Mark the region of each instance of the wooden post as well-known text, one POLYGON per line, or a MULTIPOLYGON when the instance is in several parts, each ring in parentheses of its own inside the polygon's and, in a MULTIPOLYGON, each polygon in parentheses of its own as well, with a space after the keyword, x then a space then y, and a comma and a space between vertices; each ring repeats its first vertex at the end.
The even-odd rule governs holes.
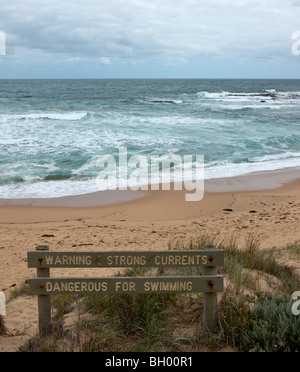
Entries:
MULTIPOLYGON (((51 299, 50 295, 38 295, 38 303, 39 325, 39 331, 40 337, 45 337, 51 333, 52 332, 51 317, 51 299)), ((50 269, 45 269, 37 268, 37 278, 50 278, 50 269)), ((37 248, 36 246, 36 251, 45 252, 45 251, 49 251, 49 247, 47 246, 38 246, 37 248)))
MULTIPOLYGON (((218 304, 217 293, 204 293, 204 320, 205 324, 209 331, 213 332, 218 323, 218 304)), ((203 275, 208 276, 213 276, 217 275, 217 267, 212 265, 213 266, 207 266, 203 267, 203 275)), ((217 252, 217 247, 209 245, 211 246, 205 246, 204 245, 203 250, 216 250, 217 252)))

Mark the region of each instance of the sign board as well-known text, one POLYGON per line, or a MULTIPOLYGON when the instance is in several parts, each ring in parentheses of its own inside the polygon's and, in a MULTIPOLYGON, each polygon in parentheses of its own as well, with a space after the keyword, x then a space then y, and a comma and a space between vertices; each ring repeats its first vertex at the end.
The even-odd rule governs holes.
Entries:
POLYGON ((215 250, 207 251, 201 251, 163 251, 157 252, 153 251, 149 252, 64 252, 28 252, 28 267, 31 268, 116 268, 139 267, 187 267, 224 266, 224 252, 215 250))
POLYGON ((29 279, 29 288, 31 293, 38 295, 39 327, 41 336, 46 336, 51 328, 51 295, 58 294, 143 294, 184 293, 204 293, 204 317, 207 327, 212 331, 217 324, 218 310, 217 293, 224 292, 224 277, 217 275, 217 266, 224 266, 224 252, 210 246, 202 250, 178 251, 118 252, 56 252, 50 251, 48 246, 39 246, 35 252, 28 252, 28 268, 37 268, 37 279, 29 279), (202 267, 204 276, 170 277, 125 277, 103 278, 56 278, 50 277, 50 268, 128 268, 130 267, 202 267))
POLYGON ((151 294, 155 293, 159 294, 166 293, 214 293, 223 292, 223 277, 219 276, 211 277, 200 276, 202 277, 143 277, 121 278, 123 277, 111 278, 56 278, 42 279, 38 278, 29 280, 29 287, 32 294, 42 295, 65 294, 151 294))

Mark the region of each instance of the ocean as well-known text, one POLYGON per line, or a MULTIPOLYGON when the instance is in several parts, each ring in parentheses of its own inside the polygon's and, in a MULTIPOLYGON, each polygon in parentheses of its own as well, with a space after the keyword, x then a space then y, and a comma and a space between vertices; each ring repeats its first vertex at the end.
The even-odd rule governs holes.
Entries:
POLYGON ((96 179, 99 172, 97 161, 99 156, 109 154, 117 157, 120 148, 127 148, 128 155, 143 155, 150 159, 151 155, 163 155, 171 152, 180 155, 205 155, 205 179, 236 176, 258 171, 267 171, 300 165, 300 80, 0 80, 0 198, 47 198, 90 193, 98 190, 96 179))

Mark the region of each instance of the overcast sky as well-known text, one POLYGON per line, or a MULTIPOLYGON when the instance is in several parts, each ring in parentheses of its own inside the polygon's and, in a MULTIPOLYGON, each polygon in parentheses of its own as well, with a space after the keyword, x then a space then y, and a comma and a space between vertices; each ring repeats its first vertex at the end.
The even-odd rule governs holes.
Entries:
POLYGON ((0 56, 0 78, 178 78, 300 78, 300 56, 293 55, 292 50, 293 43, 292 36, 296 31, 300 31, 300 0, 71 0, 0 0, 0 30, 6 34, 6 56, 0 56))

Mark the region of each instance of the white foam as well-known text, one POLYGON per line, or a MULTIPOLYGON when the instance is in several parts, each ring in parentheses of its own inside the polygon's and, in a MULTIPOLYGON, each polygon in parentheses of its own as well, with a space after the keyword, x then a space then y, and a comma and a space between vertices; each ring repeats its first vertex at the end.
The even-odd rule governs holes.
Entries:
MULTIPOLYGON (((213 105, 213 109, 232 110, 257 109, 272 109, 279 110, 284 108, 291 107, 291 105, 298 105, 299 102, 291 97, 292 96, 298 95, 299 92, 276 92, 276 99, 271 96, 267 96, 262 93, 237 93, 223 92, 217 93, 201 92, 196 94, 199 100, 199 104, 203 107, 212 107, 211 101, 214 101, 213 105), (287 100, 288 98, 292 98, 288 101, 287 100)), ((269 94, 275 94, 274 92, 269 94)))
POLYGON ((300 167, 300 153, 284 153, 286 154, 272 155, 265 156, 260 159, 255 159, 250 163, 235 164, 230 162, 226 162, 217 164, 207 164, 205 168, 205 179, 228 178, 248 174, 253 172, 272 171, 288 168, 296 167, 300 167))
POLYGON ((11 184, 0 187, 0 198, 7 199, 15 199, 38 198, 48 198, 79 195, 95 192, 98 191, 95 179, 88 181, 75 181, 65 180, 57 181, 25 182, 17 184, 11 184))
POLYGON ((215 106, 215 107, 219 109, 230 110, 236 110, 255 109, 271 109, 278 110, 282 109, 286 107, 290 107, 290 105, 272 104, 267 104, 261 103, 259 104, 246 104, 242 105, 235 104, 237 105, 231 104, 219 104, 215 106))
POLYGON ((146 104, 176 104, 178 105, 183 103, 183 101, 179 99, 167 98, 161 98, 151 97, 153 98, 148 98, 144 101, 141 101, 141 103, 146 104))
POLYGON ((26 120, 33 119, 33 120, 42 119, 60 120, 69 121, 76 121, 81 120, 87 116, 89 114, 86 112, 40 112, 34 113, 36 112, 31 112, 31 113, 12 115, 3 115, 5 118, 10 119, 26 120))
POLYGON ((225 92, 225 91, 218 93, 210 93, 206 91, 203 92, 201 92, 197 93, 197 96, 201 98, 201 97, 208 98, 213 98, 213 99, 226 97, 227 96, 232 93, 228 92, 225 92))
MULTIPOLYGON (((38 181, 37 178, 34 182, 30 181, 14 184, 4 185, 0 187, 0 198, 9 199, 40 198, 50 198, 68 196, 81 195, 95 192, 100 190, 113 189, 113 185, 104 184, 105 186, 101 187, 95 177, 87 180, 74 180, 38 181)), ((253 172, 272 171, 300 166, 300 153, 292 153, 288 152, 284 154, 272 155, 268 155, 261 158, 253 158, 251 163, 236 164, 229 162, 211 163, 205 164, 204 171, 205 179, 227 178, 245 175, 253 172)), ((118 181, 117 185, 131 187, 145 185, 149 183, 149 179, 144 178, 138 182, 132 178, 128 185, 126 180, 118 181)), ((170 180, 177 180, 176 174, 170 180)), ((93 164, 95 159, 90 163, 90 167, 93 164)), ((155 178, 153 183, 158 183, 155 178)), ((177 173, 177 177, 181 175, 181 173, 177 173)), ((194 165, 190 164, 190 169, 194 165)), ((189 167, 187 164, 187 170, 189 167)))

